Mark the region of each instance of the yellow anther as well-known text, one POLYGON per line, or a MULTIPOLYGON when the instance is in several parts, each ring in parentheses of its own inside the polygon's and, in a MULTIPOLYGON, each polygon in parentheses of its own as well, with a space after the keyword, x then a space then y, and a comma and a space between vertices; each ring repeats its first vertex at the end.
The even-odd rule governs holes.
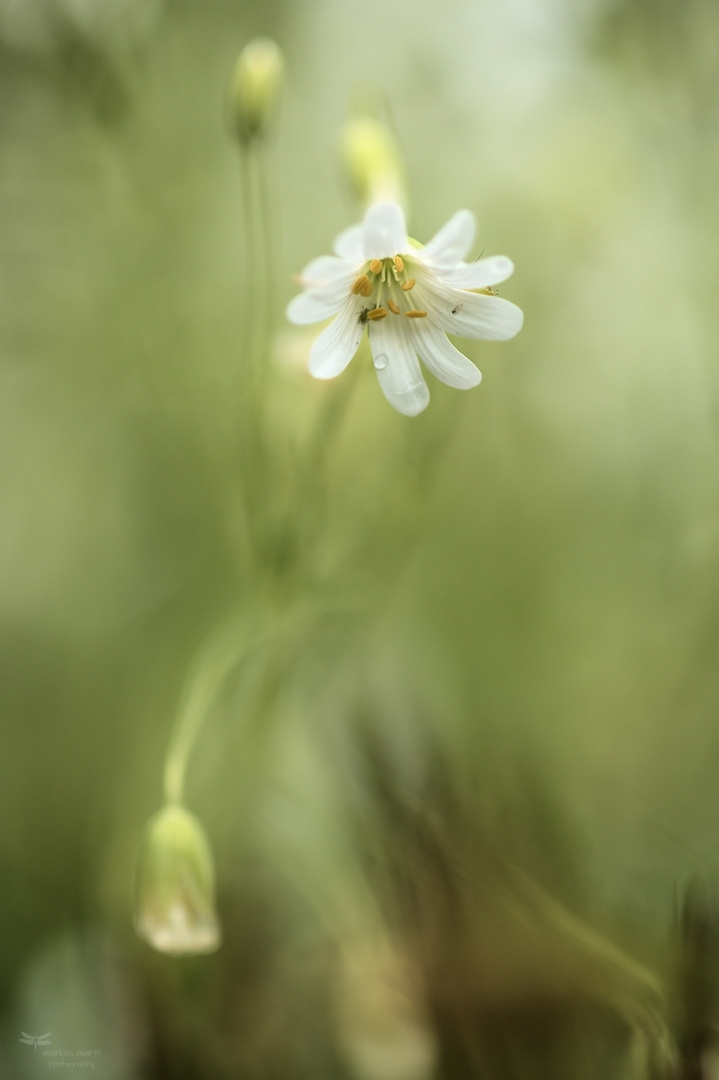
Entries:
POLYGON ((370 264, 370 268, 373 274, 377 275, 381 273, 383 262, 379 259, 373 259, 370 264))
POLYGON ((405 316, 409 318, 422 318, 427 316, 427 311, 415 309, 405 312, 405 316))
POLYGON ((358 277, 354 283, 351 290, 353 294, 357 295, 361 294, 364 295, 364 289, 369 282, 369 278, 364 274, 358 277))
POLYGON ((476 290, 476 292, 483 295, 495 296, 499 295, 498 294, 497 290, 491 287, 481 288, 476 290))
POLYGON ((404 263, 402 258, 400 255, 396 255, 394 259, 394 266, 395 270, 399 275, 404 269, 404 263))
POLYGON ((365 275, 365 279, 362 285, 361 295, 365 297, 369 297, 373 291, 373 285, 371 281, 365 275))
POLYGON ((400 314, 400 308, 393 299, 387 299, 387 306, 393 314, 400 314))
POLYGON ((367 312, 367 318, 371 320, 378 320, 386 317, 388 313, 385 308, 379 307, 374 309, 367 312))
POLYGON ((404 292, 410 291, 416 284, 416 279, 412 278, 404 282, 401 287, 404 292))

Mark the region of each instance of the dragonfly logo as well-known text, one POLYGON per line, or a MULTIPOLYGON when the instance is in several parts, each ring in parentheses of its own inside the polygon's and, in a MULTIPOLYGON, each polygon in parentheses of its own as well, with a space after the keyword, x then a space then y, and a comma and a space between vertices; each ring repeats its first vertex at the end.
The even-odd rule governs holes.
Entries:
POLYGON ((50 1037, 51 1031, 42 1035, 36 1036, 23 1032, 21 1032, 21 1037, 19 1041, 28 1045, 32 1045, 36 1051, 38 1046, 45 1046, 50 1045, 51 1041, 50 1037))

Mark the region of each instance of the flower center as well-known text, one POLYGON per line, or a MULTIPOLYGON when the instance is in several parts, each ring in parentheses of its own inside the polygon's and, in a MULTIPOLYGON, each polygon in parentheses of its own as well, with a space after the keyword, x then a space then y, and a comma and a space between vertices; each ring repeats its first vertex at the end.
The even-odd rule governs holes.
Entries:
POLYGON ((359 322, 375 321, 384 318, 390 313, 411 318, 425 318, 428 312, 413 307, 409 295, 415 286, 416 279, 410 276, 404 257, 398 254, 393 257, 370 260, 352 286, 352 294, 374 300, 374 305, 362 309, 359 322))

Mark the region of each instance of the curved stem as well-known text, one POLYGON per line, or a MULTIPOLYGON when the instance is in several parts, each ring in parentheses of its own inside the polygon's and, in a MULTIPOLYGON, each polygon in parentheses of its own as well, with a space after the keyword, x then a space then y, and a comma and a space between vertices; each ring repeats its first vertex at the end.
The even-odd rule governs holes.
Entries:
POLYGON ((275 641, 296 621, 301 625, 304 619, 318 613, 312 605, 297 605, 284 610, 273 610, 269 605, 258 613, 256 607, 227 619, 216 631, 192 668, 168 747, 163 774, 163 788, 166 801, 172 804, 182 804, 187 766, 198 736, 226 679, 233 670, 241 666, 252 653, 275 641))
POLYGON ((234 666, 242 662, 247 652, 245 636, 235 620, 231 620, 230 625, 224 625, 213 637, 193 668, 171 737, 165 761, 163 787, 167 803, 178 804, 182 803, 187 765, 198 734, 224 681, 234 666))

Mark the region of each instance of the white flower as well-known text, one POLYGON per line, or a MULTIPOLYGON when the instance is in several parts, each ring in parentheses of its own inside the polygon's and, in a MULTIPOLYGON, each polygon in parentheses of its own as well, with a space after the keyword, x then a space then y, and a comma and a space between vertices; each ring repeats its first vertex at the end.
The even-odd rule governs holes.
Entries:
POLYGON ((309 372, 322 380, 338 376, 352 360, 367 327, 374 366, 385 398, 401 413, 412 416, 422 411, 430 400, 418 359, 442 382, 465 390, 480 383, 481 372, 447 340, 446 333, 477 339, 504 340, 513 337, 522 326, 523 314, 517 306, 495 295, 491 287, 512 275, 513 263, 502 255, 469 263, 463 261, 474 240, 475 224, 472 213, 464 209, 455 214, 425 247, 415 247, 408 238, 402 209, 393 201, 372 204, 361 223, 346 230, 334 241, 335 256, 324 256, 311 261, 300 276, 305 291, 291 301, 286 313, 291 322, 304 325, 336 316, 315 341, 309 356, 309 372))

